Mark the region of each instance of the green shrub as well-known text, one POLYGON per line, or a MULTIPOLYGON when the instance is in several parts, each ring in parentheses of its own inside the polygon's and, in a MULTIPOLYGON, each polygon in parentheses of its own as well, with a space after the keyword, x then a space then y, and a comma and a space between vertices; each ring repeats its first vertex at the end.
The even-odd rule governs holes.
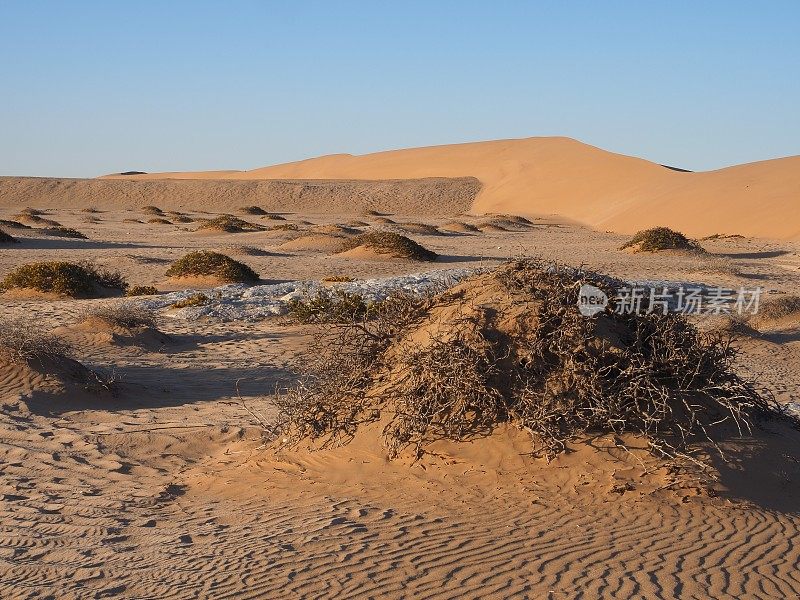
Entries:
POLYGON ((380 254, 388 254, 395 257, 421 261, 434 261, 439 257, 436 253, 425 248, 416 242, 405 236, 390 232, 368 232, 349 239, 344 242, 339 252, 344 252, 362 246, 370 248, 380 254))
POLYGON ((214 277, 225 282, 257 282, 260 276, 248 266, 223 254, 211 251, 196 251, 190 253, 173 263, 165 274, 170 277, 214 277))
POLYGON ((159 293, 159 291, 156 287, 152 286, 147 286, 137 285, 131 287, 127 290, 126 295, 131 297, 134 296, 155 295, 159 293))
POLYGON ((264 231, 266 227, 246 221, 232 215, 222 215, 213 219, 207 219, 202 221, 198 230, 212 230, 221 231, 229 233, 237 233, 249 231, 264 231))
POLYGON ((704 251, 700 245, 695 241, 691 240, 681 233, 665 227, 656 227, 649 229, 640 231, 633 236, 629 241, 622 245, 620 249, 632 248, 636 251, 642 251, 653 252, 663 250, 685 250, 699 252, 704 251))
POLYGON ((107 270, 88 263, 74 263, 62 261, 32 263, 20 266, 8 274, 0 284, 0 290, 4 291, 16 288, 32 289, 46 293, 54 293, 74 297, 97 297, 102 295, 103 288, 125 291, 127 284, 123 276, 117 271, 107 270))
POLYGON ((209 297, 202 293, 196 293, 184 299, 177 301, 170 306, 173 308, 183 308, 197 306, 203 306, 209 302, 209 297))

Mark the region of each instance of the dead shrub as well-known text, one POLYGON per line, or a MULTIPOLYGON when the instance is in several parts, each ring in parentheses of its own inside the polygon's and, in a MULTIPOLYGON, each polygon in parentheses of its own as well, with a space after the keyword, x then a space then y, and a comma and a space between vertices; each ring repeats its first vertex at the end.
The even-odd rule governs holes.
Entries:
POLYGON ((346 292, 338 289, 332 290, 320 290, 316 294, 297 299, 291 299, 288 303, 288 316, 292 321, 303 324, 314 323, 348 323, 363 320, 367 315, 371 306, 359 295, 346 292))
POLYGON ((155 311, 140 304, 126 301, 127 302, 111 303, 93 307, 83 314, 82 320, 92 318, 101 320, 111 325, 130 330, 142 327, 157 329, 157 316, 155 311))
POLYGON ((88 239, 86 235, 74 229, 61 226, 56 227, 50 227, 37 230, 42 234, 50 236, 59 237, 78 239, 88 239))
POLYGON ((18 318, 0 318, 0 351, 13 361, 29 361, 61 358, 69 354, 69 346, 61 339, 43 331, 37 327, 32 327, 29 320, 18 318))
POLYGON ((532 453, 551 458, 564 450, 569 442, 589 434, 634 434, 648 440, 651 451, 660 457, 692 459, 696 445, 712 444, 731 435, 746 435, 760 418, 786 415, 780 405, 733 371, 735 352, 729 339, 716 333, 701 333, 682 315, 674 313, 619 314, 609 311, 588 319, 577 310, 578 291, 582 283, 592 283, 613 297, 614 281, 602 275, 519 259, 431 298, 404 297, 375 304, 370 310, 326 328, 310 351, 301 384, 274 396, 278 412, 274 430, 289 446, 307 438, 323 448, 348 442, 363 423, 383 422, 383 441, 391 457, 410 447, 418 457, 429 443, 438 439, 462 440, 486 434, 505 421, 532 434, 532 453))

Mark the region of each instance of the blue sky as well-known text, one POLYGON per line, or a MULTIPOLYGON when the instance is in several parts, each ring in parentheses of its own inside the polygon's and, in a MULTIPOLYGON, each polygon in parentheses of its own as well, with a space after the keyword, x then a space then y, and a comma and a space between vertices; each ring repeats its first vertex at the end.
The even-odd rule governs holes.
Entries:
POLYGON ((403 147, 544 135, 566 135, 617 152, 697 170, 800 153, 800 1, 621 1, 477 2, 463 1, 345 2, 202 2, 119 2, 0 0, 0 175, 87 176, 132 169, 149 171, 249 168, 337 152, 363 153, 403 147))

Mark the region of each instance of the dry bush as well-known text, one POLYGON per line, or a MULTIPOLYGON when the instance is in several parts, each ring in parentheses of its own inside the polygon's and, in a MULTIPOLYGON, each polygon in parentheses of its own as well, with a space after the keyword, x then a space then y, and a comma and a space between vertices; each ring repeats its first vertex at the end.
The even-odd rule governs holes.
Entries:
POLYGON ((173 223, 169 220, 165 218, 159 217, 155 217, 157 218, 152 218, 147 220, 147 223, 151 224, 155 224, 168 225, 173 223))
POLYGON ((172 264, 166 272, 167 277, 213 277, 225 282, 240 282, 251 283, 259 280, 259 275, 248 266, 223 254, 210 251, 195 251, 186 255, 172 264))
POLYGON ((125 223, 137 223, 141 224, 144 222, 140 220, 133 218, 124 218, 122 222, 125 223))
POLYGON ((132 297, 136 296, 155 295, 159 294, 159 291, 156 287, 152 286, 135 285, 130 287, 126 292, 126 296, 132 297))
POLYGON ((376 304, 365 314, 327 328, 309 353, 302 383, 275 396, 278 413, 274 431, 290 445, 310 437, 321 448, 348 442, 363 422, 382 422, 384 443, 392 457, 409 447, 419 455, 429 443, 438 439, 462 440, 488 433, 501 422, 509 423, 532 434, 532 452, 550 458, 563 451, 568 442, 589 434, 632 434, 644 437, 656 456, 691 458, 696 443, 714 445, 726 436, 747 434, 759 418, 786 415, 776 402, 733 371, 734 350, 727 337, 699 332, 683 315, 673 313, 625 314, 605 313, 588 319, 576 310, 579 285, 590 282, 612 295, 616 282, 601 275, 524 260, 512 262, 433 298, 408 298, 376 304))
POLYGON ((260 216, 270 214, 262 208, 258 206, 252 205, 254 206, 244 206, 239 208, 240 212, 244 214, 260 216))
POLYGON ((144 213, 154 215, 163 215, 163 210, 156 206, 152 205, 143 206, 140 210, 144 213))
POLYGON ((335 289, 333 290, 320 290, 316 294, 297 299, 291 299, 288 303, 288 316, 292 321, 303 324, 314 323, 347 323, 363 320, 367 315, 371 306, 359 295, 346 292, 342 290, 335 289))
POLYGON ((82 316, 82 320, 93 318, 101 320, 111 325, 123 328, 129 330, 135 329, 140 327, 157 328, 157 316, 155 311, 140 304, 128 301, 119 303, 110 303, 93 307, 86 311, 82 316))
POLYGON ((37 230, 42 234, 50 236, 59 237, 78 239, 88 239, 86 235, 74 229, 61 226, 56 227, 50 227, 37 230))
POLYGON ((37 214, 21 213, 14 216, 14 219, 23 223, 28 223, 45 227, 61 227, 62 225, 57 221, 41 217, 37 214))
POLYGON ((81 212, 86 213, 90 213, 94 214, 95 213, 99 213, 103 211, 101 211, 95 207, 88 207, 81 209, 80 213, 81 212))
POLYGON ((9 234, 1 230, 0 231, 0 243, 19 243, 19 241, 15 238, 9 234))
POLYGON ((299 229, 298 225, 294 223, 285 223, 269 227, 269 231, 295 231, 299 229))
POLYGON ((284 216, 274 213, 266 213, 263 217, 264 219, 271 220, 283 221, 288 220, 284 216))
POLYGON ((380 254, 388 254, 395 257, 421 261, 434 261, 439 257, 436 253, 425 248, 416 242, 405 236, 390 232, 367 232, 344 241, 338 252, 344 252, 361 246, 369 248, 380 254))
POLYGON ((757 314, 759 319, 772 320, 776 320, 795 315, 800 315, 800 296, 789 294, 777 298, 768 300, 761 305, 757 314))
POLYGON ((0 219, 0 226, 21 229, 32 229, 30 226, 11 220, 0 219))
POLYGON ((70 347, 62 340, 48 333, 43 332, 40 328, 31 326, 30 320, 19 318, 14 319, 0 318, 0 351, 13 361, 21 361, 25 362, 35 360, 58 359, 67 355, 70 347))
POLYGON ((330 283, 345 282, 351 282, 355 280, 351 277, 343 275, 330 275, 323 278, 322 281, 330 283))
POLYGON ((636 251, 654 252, 664 250, 684 250, 696 252, 705 252, 697 241, 691 240, 681 233, 665 227, 657 227, 637 232, 632 238, 619 248, 624 249, 630 248, 636 251))
POLYGON ((246 221, 232 215, 222 215, 213 219, 203 219, 197 230, 212 230, 230 233, 236 233, 256 231, 264 231, 266 227, 246 221))
POLYGON ((206 305, 211 300, 205 294, 201 293, 196 293, 191 295, 184 299, 179 300, 175 302, 170 306, 173 308, 182 308, 200 306, 206 305))
POLYGON ((178 215, 173 217, 173 221, 176 223, 191 223, 195 221, 196 220, 186 215, 178 215))
POLYGON ((20 266, 9 273, 0 284, 0 290, 4 291, 16 288, 34 289, 41 292, 61 294, 73 297, 96 297, 102 295, 103 288, 114 290, 125 291, 128 285, 124 277, 119 271, 111 270, 86 262, 73 263, 62 261, 32 263, 20 266))

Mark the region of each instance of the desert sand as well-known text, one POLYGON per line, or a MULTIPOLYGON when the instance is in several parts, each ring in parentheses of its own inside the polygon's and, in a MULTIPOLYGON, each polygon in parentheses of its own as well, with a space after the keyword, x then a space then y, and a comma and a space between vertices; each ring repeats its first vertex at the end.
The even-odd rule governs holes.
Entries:
MULTIPOLYGON (((270 447, 262 422, 275 411, 268 399, 275 388, 293 382, 319 326, 293 324, 280 317, 248 321, 190 318, 178 309, 159 310, 157 330, 131 334, 83 317, 94 306, 126 302, 123 298, 80 300, 0 295, 4 316, 17 317, 70 343, 74 360, 115 380, 115 393, 70 381, 75 365, 58 363, 38 371, 4 363, 0 374, 0 598, 487 598, 744 598, 783 598, 800 596, 799 434, 776 425, 726 447, 730 462, 715 461, 716 484, 675 476, 667 464, 636 448, 623 452, 609 436, 584 441, 551 462, 530 456, 528 434, 502 425, 488 437, 462 443, 441 442, 421 461, 389 460, 367 430, 346 447, 316 452, 270 447)), ((343 276, 364 280, 441 269, 489 267, 525 255, 587 267, 627 280, 666 280, 764 288, 765 299, 800 291, 799 157, 781 159, 704 173, 682 173, 638 159, 618 156, 563 138, 540 138, 390 152, 360 157, 336 156, 244 172, 165 174, 91 180, 0 179, 0 219, 12 220, 23 205, 43 209, 43 217, 81 231, 88 239, 68 239, 1 225, 21 243, 0 245, 0 276, 23 263, 48 260, 90 261, 121 270, 132 285, 154 285, 161 293, 191 287, 213 295, 214 281, 177 281, 164 276, 168 265, 192 249, 219 250, 253 267, 265 284, 343 276), (372 228, 402 232, 440 255, 435 263, 412 262, 364 252, 332 253, 338 240, 372 228), (701 241, 709 254, 620 252, 629 231, 653 224, 674 226, 690 235, 742 234, 701 241), (297 227, 235 233, 196 231, 199 220, 252 204, 280 213, 285 221, 240 214, 265 227, 283 223, 297 227), (180 210, 191 222, 149 223, 144 205, 180 210), (529 227, 482 213, 516 213, 534 217, 529 227)), ((800 318, 789 317, 736 340, 742 350, 735 368, 756 378, 782 404, 800 403, 800 318)))

